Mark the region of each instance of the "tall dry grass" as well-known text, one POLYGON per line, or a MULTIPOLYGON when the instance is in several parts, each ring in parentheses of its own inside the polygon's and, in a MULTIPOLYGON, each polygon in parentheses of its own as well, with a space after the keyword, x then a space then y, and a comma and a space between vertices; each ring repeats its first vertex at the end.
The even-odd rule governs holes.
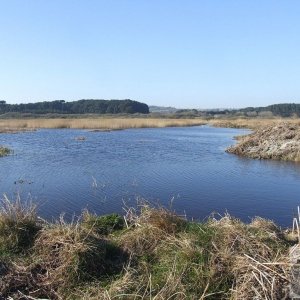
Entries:
POLYGON ((36 205, 29 201, 25 202, 21 201, 20 197, 18 195, 15 200, 10 200, 5 194, 0 203, 0 253, 11 252, 21 252, 32 246, 35 237, 41 226, 40 222, 36 214, 36 205))
POLYGON ((80 119, 14 119, 0 120, 0 130, 4 131, 12 129, 18 129, 22 130, 25 129, 52 128, 72 128, 89 129, 112 130, 116 130, 134 128, 155 128, 170 127, 191 126, 202 125, 206 123, 202 120, 198 119, 165 119, 137 118, 133 119, 125 118, 84 118, 80 119))

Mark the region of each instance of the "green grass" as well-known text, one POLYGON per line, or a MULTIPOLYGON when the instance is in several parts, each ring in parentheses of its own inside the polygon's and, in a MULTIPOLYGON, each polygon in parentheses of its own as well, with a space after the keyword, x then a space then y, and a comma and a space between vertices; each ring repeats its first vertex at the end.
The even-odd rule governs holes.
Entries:
POLYGON ((117 214, 113 214, 101 216, 96 216, 98 215, 91 214, 86 211, 83 214, 83 226, 86 226, 87 228, 95 230, 98 234, 101 234, 106 235, 116 230, 120 230, 124 228, 124 221, 122 217, 117 214))

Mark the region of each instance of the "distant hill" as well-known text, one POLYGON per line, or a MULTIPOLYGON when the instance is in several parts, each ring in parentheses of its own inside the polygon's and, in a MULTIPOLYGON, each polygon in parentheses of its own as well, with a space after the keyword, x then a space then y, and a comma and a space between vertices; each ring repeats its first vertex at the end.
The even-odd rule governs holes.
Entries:
POLYGON ((46 101, 33 103, 7 104, 4 100, 0 100, 0 115, 8 114, 10 115, 15 113, 22 114, 79 114, 136 114, 134 113, 146 114, 153 113, 169 115, 172 117, 180 118, 197 117, 220 118, 245 116, 248 117, 270 117, 274 116, 285 117, 290 117, 295 116, 300 117, 300 104, 290 103, 275 104, 264 107, 248 107, 240 109, 205 109, 201 110, 195 109, 176 109, 175 107, 155 106, 148 106, 147 104, 128 99, 122 100, 83 99, 82 100, 66 102, 65 100, 46 101))
POLYGON ((223 118, 235 116, 258 117, 271 117, 275 116, 282 117, 291 117, 293 116, 300 117, 300 104, 290 103, 283 103, 281 104, 275 104, 263 107, 250 107, 239 109, 224 109, 202 110, 198 110, 198 115, 200 114, 206 117, 219 117, 223 118))
POLYGON ((32 103, 22 104, 8 104, 4 101, 0 101, 0 114, 15 112, 20 113, 46 114, 50 113, 63 114, 83 114, 87 113, 104 114, 116 114, 121 113, 132 114, 136 113, 147 114, 149 113, 149 108, 147 104, 135 101, 129 99, 123 100, 109 100, 87 99, 82 100, 67 102, 63 100, 48 101, 32 103))
POLYGON ((149 106, 149 109, 151 113, 174 113, 178 110, 176 108, 172 107, 156 106, 149 106))

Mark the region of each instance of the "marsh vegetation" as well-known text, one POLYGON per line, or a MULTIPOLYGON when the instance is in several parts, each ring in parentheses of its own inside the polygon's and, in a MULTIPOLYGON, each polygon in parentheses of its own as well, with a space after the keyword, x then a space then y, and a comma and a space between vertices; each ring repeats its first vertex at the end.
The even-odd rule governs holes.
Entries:
POLYGON ((200 119, 170 119, 148 118, 85 118, 75 119, 71 118, 65 119, 60 118, 54 119, 47 119, 44 118, 40 119, 10 119, 0 120, 0 130, 5 131, 29 130, 41 128, 65 128, 92 129, 115 130, 135 128, 156 128, 169 127, 192 126, 202 125, 206 122, 200 119))
POLYGON ((223 117, 217 118, 200 116, 196 117, 187 115, 158 114, 140 115, 142 114, 130 115, 126 114, 124 115, 120 114, 116 116, 112 115, 82 114, 67 115, 55 114, 38 115, 28 114, 19 114, 5 115, 0 118, 0 133, 14 133, 22 131, 29 131, 41 128, 61 128, 111 130, 115 130, 135 128, 152 128, 175 127, 194 126, 205 125, 205 124, 216 127, 257 129, 268 126, 275 126, 283 122, 291 124, 299 125, 300 121, 298 118, 264 117, 223 117))
POLYGON ((255 217, 248 225, 227 214, 223 216, 212 216, 204 222, 189 221, 162 207, 153 207, 142 201, 137 208, 127 208, 124 217, 116 215, 98 216, 85 211, 70 223, 65 222, 63 216, 52 224, 37 218, 36 207, 29 203, 23 205, 19 200, 11 201, 5 198, 0 211, 0 271, 0 293, 4 298, 24 299, 161 299, 282 299, 288 295, 289 273, 290 268, 289 253, 290 246, 298 244, 295 235, 289 235, 271 221, 255 217))

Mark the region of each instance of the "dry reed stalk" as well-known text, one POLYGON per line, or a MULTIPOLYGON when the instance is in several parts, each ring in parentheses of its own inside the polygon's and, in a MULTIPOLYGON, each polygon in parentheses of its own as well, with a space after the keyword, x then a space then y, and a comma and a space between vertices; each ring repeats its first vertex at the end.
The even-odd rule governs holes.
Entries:
POLYGON ((37 205, 35 204, 31 201, 21 201, 20 195, 18 193, 15 200, 10 200, 6 194, 4 194, 3 197, 0 210, 1 215, 1 219, 5 220, 9 220, 18 221, 23 219, 32 220, 36 220, 37 216, 36 218, 37 205))
POLYGON ((20 197, 18 194, 15 200, 11 200, 4 194, 3 198, 0 203, 0 250, 10 251, 15 252, 23 252, 31 247, 38 232, 41 228, 44 220, 38 218, 36 214, 37 206, 30 201, 21 201, 20 197))
POLYGON ((297 210, 297 217, 294 217, 293 220, 292 233, 297 235, 298 239, 298 243, 300 246, 300 230, 299 226, 300 222, 300 208, 298 205, 297 210))
POLYGON ((233 294, 235 299, 256 299, 255 296, 259 299, 273 300, 276 299, 284 299, 288 295, 289 273, 289 265, 288 258, 283 255, 276 257, 261 257, 254 258, 244 253, 244 257, 239 257, 236 268, 238 273, 235 277, 237 279, 233 294), (269 261, 269 259, 274 259, 274 261, 269 261))

